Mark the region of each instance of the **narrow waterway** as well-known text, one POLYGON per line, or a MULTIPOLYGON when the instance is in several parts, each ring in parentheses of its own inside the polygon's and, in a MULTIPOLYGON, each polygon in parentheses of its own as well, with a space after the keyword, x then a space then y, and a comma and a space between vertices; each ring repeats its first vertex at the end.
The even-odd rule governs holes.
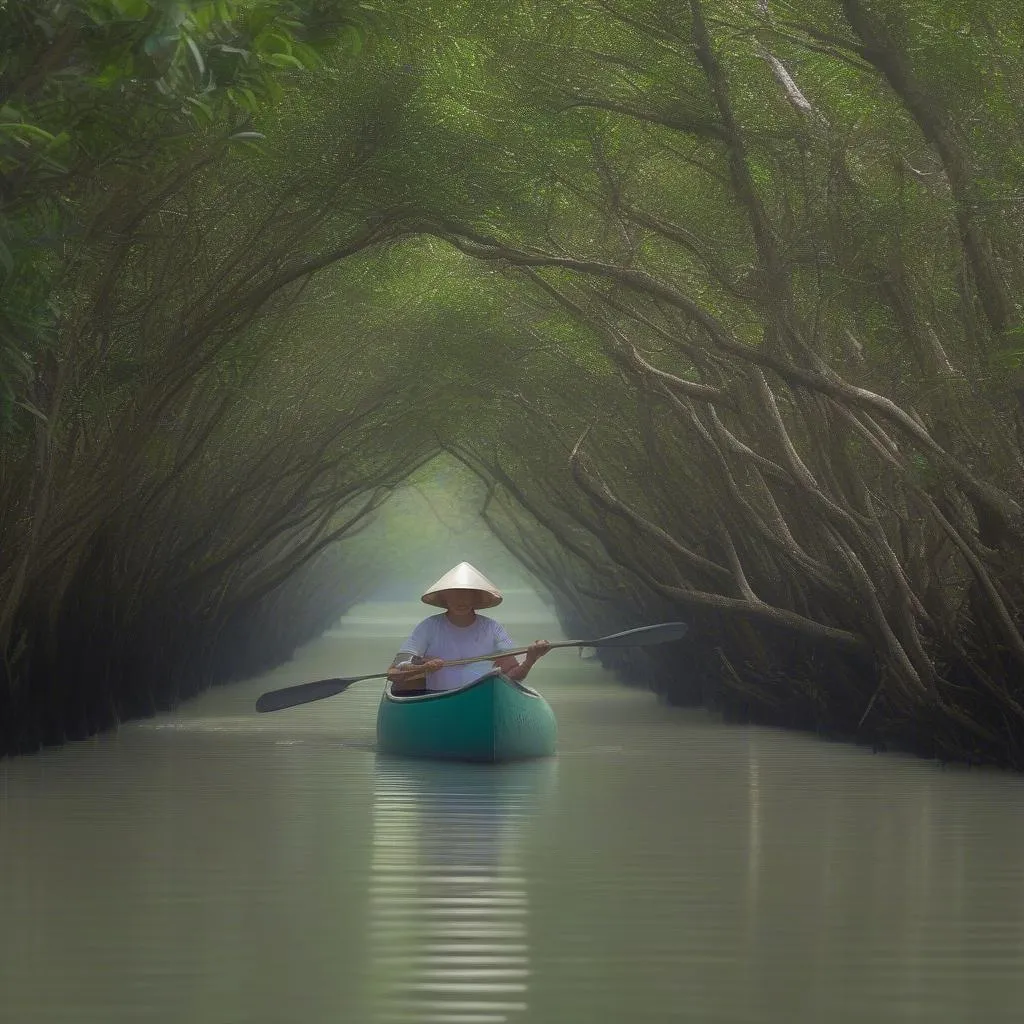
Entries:
MULTIPOLYGON (((269 716, 252 713, 261 691, 317 677, 378 671, 424 608, 410 605, 362 605, 335 630, 270 674, 208 693, 176 713, 122 727, 116 734, 0 764, 0 1022, 15 1024, 369 1024, 404 1021, 437 1024, 652 1022, 820 1024, 1018 1022, 1024 1012, 1024 778, 992 772, 951 769, 773 730, 723 725, 704 713, 666 709, 647 694, 618 686, 595 662, 561 650, 542 661, 529 680, 549 698, 560 722, 560 755, 551 761, 496 768, 380 760, 373 750, 378 683, 365 683, 336 698, 269 716)), ((557 634, 540 606, 510 595, 500 616, 518 642, 557 634)))

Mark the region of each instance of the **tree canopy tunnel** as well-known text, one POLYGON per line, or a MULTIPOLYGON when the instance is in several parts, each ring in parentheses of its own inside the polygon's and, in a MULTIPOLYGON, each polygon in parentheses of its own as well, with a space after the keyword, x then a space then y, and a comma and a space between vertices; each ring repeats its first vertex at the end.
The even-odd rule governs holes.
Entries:
POLYGON ((1024 31, 1017 6, 857 0, 456 3, 356 7, 325 28, 315 3, 226 4, 197 5, 168 37, 166 67, 142 76, 147 3, 112 3, 110 23, 96 21, 102 4, 68 6, 86 20, 41 38, 3 9, 53 75, 6 63, 0 358, 4 439, 0 463, 0 750, 23 750, 168 705, 210 683, 278 660, 358 599, 377 568, 347 543, 393 490, 444 452, 484 482, 483 514, 494 532, 550 591, 571 631, 606 630, 672 616, 692 622, 686 662, 658 664, 653 684, 674 701, 712 704, 731 714, 967 760, 1024 765, 1024 425, 1020 112, 1024 107, 1024 31), (58 71, 92 61, 97 75, 72 79, 58 71))

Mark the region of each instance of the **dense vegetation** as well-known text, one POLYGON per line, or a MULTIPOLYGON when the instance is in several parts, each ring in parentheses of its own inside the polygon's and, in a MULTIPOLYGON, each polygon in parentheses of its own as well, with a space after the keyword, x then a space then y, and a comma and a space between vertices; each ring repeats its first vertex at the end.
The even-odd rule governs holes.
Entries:
POLYGON ((0 4, 0 393, 3 445, 0 455, 0 751, 82 734, 282 656, 358 597, 372 569, 344 541, 407 475, 444 450, 485 481, 487 523, 551 590, 568 624, 589 630, 676 614, 695 623, 685 665, 659 664, 655 685, 671 699, 941 756, 1024 767, 1024 317, 1023 312, 1024 20, 1017 5, 864 0, 665 0, 357 5, 276 0, 259 3, 40 2, 0 4))

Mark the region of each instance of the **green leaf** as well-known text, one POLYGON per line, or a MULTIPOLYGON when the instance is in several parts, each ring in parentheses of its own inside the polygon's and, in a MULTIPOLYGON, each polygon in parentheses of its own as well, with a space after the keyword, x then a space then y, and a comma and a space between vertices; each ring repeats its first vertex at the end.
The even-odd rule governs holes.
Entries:
POLYGON ((229 87, 226 91, 227 98, 233 103, 244 110, 254 113, 257 112, 259 104, 256 95, 251 89, 245 88, 229 87))
POLYGON ((131 20, 141 20, 148 16, 151 9, 148 0, 110 0, 113 6, 124 19, 131 20))
POLYGON ((203 115, 206 120, 212 123, 214 114, 212 108, 208 103, 193 96, 190 96, 186 98, 186 103, 193 107, 196 111, 203 115))
POLYGON ((15 405, 24 409, 45 423, 49 422, 47 416, 33 404, 26 399, 25 400, 15 401, 15 405))
POLYGON ((285 53, 270 53, 262 56, 263 61, 277 67, 291 67, 300 69, 304 69, 302 62, 292 55, 285 53))
POLYGON ((12 135, 20 135, 29 137, 38 141, 44 141, 50 143, 54 142, 56 138, 53 134, 35 125, 19 122, 5 122, 0 124, 0 132, 6 131, 12 135))
POLYGON ((130 53, 124 59, 108 64, 98 74, 92 78, 92 82, 101 88, 107 88, 131 76, 133 69, 133 63, 130 53))
POLYGON ((262 54, 283 53, 289 55, 292 51, 292 42, 283 35, 277 32, 262 32, 255 41, 256 49, 262 54))
POLYGON ((190 35, 185 35, 185 40, 188 47, 191 52, 199 73, 201 76, 205 71, 205 63, 201 53, 197 45, 190 35))
POLYGON ((320 57, 317 51, 313 47, 297 41, 293 46, 292 53, 304 68, 315 68, 320 66, 320 57))

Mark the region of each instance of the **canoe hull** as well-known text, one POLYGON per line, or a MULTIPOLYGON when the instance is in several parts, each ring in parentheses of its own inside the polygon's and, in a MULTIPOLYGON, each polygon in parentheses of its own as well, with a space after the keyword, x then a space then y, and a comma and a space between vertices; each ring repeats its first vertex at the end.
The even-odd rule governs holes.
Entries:
POLYGON ((411 757, 478 762, 506 762, 549 756, 555 753, 557 729, 554 713, 541 695, 495 671, 460 689, 409 697, 393 695, 389 683, 381 699, 377 721, 378 752, 411 757))

